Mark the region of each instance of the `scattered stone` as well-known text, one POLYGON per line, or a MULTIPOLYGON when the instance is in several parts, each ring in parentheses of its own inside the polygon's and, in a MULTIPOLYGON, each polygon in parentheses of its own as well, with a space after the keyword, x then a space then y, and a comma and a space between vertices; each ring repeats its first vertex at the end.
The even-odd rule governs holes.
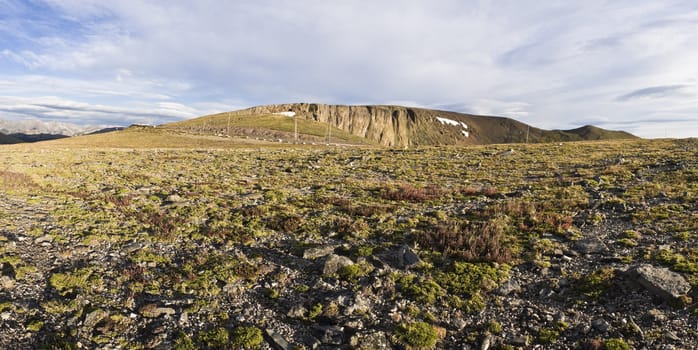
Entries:
POLYGON ((289 317, 300 319, 304 318, 308 311, 306 308, 301 305, 296 305, 291 308, 287 314, 288 318, 289 317))
POLYGON ((658 322, 665 322, 667 319, 666 315, 660 310, 655 308, 648 310, 647 314, 653 321, 658 322))
POLYGON ((152 304, 147 304, 140 308, 139 312, 140 312, 141 316, 148 318, 157 318, 163 315, 171 315, 175 314, 175 310, 171 308, 161 307, 156 306, 158 305, 152 304))
POLYGON ((631 277, 650 292, 666 301, 675 301, 680 297, 687 294, 691 288, 690 284, 686 280, 683 276, 664 267, 657 267, 647 264, 642 264, 632 269, 628 272, 631 277))
POLYGON ((331 245, 329 246, 322 246, 310 248, 306 249, 303 253, 303 258, 306 259, 312 260, 326 256, 332 253, 336 247, 331 245))
POLYGON ((593 328, 594 328, 601 332, 607 332, 610 328, 611 326, 609 322, 602 318, 598 318, 593 320, 591 324, 593 328))
POLYGON ((586 239, 580 240, 575 243, 575 248, 580 252, 584 254, 603 254, 608 252, 609 250, 605 243, 601 239, 597 237, 594 237, 586 239))
POLYGON ((517 335, 519 336, 514 336, 510 337, 507 339, 507 343, 516 346, 525 347, 529 345, 529 338, 525 336, 523 336, 517 335))
POLYGON ((354 349, 369 350, 367 349, 383 350, 392 349, 388 338, 384 332, 380 331, 373 331, 375 332, 359 333, 352 336, 350 340, 350 344, 354 349))
POLYGON ((96 309, 98 310, 93 311, 86 315, 85 319, 83 323, 84 327, 88 329, 89 330, 93 329, 96 325, 104 319, 109 316, 109 313, 100 309, 96 309))
POLYGON ((12 290, 15 286, 16 283, 14 279, 8 276, 3 276, 1 277, 0 278, 0 288, 3 290, 12 290))
POLYGON ((183 200, 180 195, 174 194, 172 194, 166 197, 166 202, 171 203, 179 203, 183 201, 183 200))
POLYGON ((35 244, 48 243, 49 243, 53 242, 54 238, 53 236, 49 235, 43 235, 43 236, 36 238, 34 241, 35 244))
POLYGON ((520 285, 515 279, 511 278, 505 282, 497 289, 497 293, 503 296, 505 296, 509 295, 513 293, 518 293, 522 290, 520 285))
POLYGON ((8 263, 2 263, 1 276, 5 276, 9 277, 13 279, 16 278, 16 273, 15 269, 12 264, 8 263))
POLYGON ((419 265, 421 262, 421 260, 414 250, 406 244, 402 244, 404 245, 400 246, 397 252, 397 256, 398 266, 407 269, 419 265))
POLYGON ((480 349, 481 350, 487 350, 489 349, 492 342, 492 336, 491 334, 487 334, 484 338, 481 344, 480 349))
POLYGON ((314 327, 319 331, 320 336, 320 340, 323 344, 336 345, 341 345, 344 341, 344 328, 339 326, 318 326, 314 327))
POLYGON ((294 346, 293 346, 285 339, 279 334, 272 329, 266 329, 266 332, 269 337, 277 348, 283 350, 291 350, 295 348, 294 346))
POLYGON ((354 263, 350 258, 333 254, 329 254, 326 259, 323 269, 323 275, 329 275, 336 274, 338 270, 343 267, 353 265, 354 263))

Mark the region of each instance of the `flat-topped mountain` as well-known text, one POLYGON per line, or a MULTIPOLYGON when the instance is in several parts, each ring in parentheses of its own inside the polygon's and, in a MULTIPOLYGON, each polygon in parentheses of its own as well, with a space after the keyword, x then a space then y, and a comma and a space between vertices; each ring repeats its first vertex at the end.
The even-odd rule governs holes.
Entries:
MULTIPOLYGON (((509 118, 466 114, 455 112, 389 105, 361 106, 333 105, 306 103, 294 103, 259 106, 234 112, 235 115, 256 115, 275 114, 291 112, 297 117, 323 123, 329 123, 334 127, 384 146, 453 145, 507 143, 574 141, 637 138, 627 132, 607 130, 592 126, 587 126, 570 130, 543 130, 509 118)), ((217 115, 221 117, 226 113, 217 115)))

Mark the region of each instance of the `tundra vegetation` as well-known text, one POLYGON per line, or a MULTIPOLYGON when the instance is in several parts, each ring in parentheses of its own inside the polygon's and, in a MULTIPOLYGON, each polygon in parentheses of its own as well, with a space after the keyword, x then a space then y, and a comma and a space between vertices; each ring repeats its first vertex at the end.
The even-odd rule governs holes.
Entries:
POLYGON ((693 291, 698 282, 698 140, 648 140, 426 148, 402 150, 366 147, 259 146, 224 148, 103 148, 83 140, 3 147, 0 156, 0 348, 78 349, 82 348, 175 349, 364 348, 524 348, 538 344, 551 349, 614 349, 698 346, 697 312, 693 291), (631 272, 638 264, 686 281, 691 288, 669 298, 670 287, 640 279, 631 272))

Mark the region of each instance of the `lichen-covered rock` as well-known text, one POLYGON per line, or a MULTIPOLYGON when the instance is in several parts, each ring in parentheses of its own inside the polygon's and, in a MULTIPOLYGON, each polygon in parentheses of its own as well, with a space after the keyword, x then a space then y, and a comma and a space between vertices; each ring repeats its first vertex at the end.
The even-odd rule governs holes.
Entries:
POLYGON ((334 251, 335 247, 336 246, 320 246, 318 247, 314 247, 306 249, 303 253, 303 258, 312 260, 326 256, 330 254, 334 251))
POLYGON ((690 284, 686 280, 681 274, 672 271, 667 268, 654 266, 646 264, 642 264, 635 267, 629 271, 629 275, 642 286, 655 295, 667 301, 672 301, 676 300, 680 297, 687 294, 691 288, 690 284))
POLYGON ((323 275, 329 275, 336 274, 341 268, 347 266, 355 264, 350 258, 334 254, 330 254, 326 258, 323 269, 323 275))

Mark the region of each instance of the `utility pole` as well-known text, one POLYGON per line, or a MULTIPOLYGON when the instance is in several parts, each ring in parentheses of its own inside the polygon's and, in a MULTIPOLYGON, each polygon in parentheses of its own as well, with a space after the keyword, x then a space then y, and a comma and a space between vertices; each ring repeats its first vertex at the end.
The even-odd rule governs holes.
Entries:
POLYGON ((530 125, 528 127, 527 125, 526 141, 525 143, 528 144, 529 137, 530 125))
POLYGON ((328 147, 330 145, 331 135, 331 125, 330 120, 331 122, 331 118, 332 117, 328 116, 328 128, 327 139, 327 143, 328 147))
POLYGON ((230 122, 231 116, 229 111, 227 114, 228 115, 227 124, 227 134, 229 138, 230 136, 230 122))
POLYGON ((298 142, 298 135, 297 118, 297 114, 293 116, 294 122, 294 143, 297 144, 298 142))

